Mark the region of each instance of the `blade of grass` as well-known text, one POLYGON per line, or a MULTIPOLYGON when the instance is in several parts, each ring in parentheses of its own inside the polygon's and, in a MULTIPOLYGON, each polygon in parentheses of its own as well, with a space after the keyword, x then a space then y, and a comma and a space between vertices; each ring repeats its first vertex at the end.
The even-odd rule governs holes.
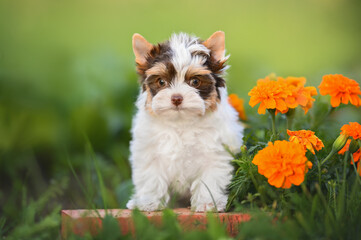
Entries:
POLYGON ((352 162, 353 167, 356 174, 356 178, 360 185, 361 185, 361 181, 359 173, 358 173, 356 165, 354 161, 353 154, 350 154, 352 162))
POLYGON ((319 185, 316 183, 315 187, 318 195, 320 197, 321 201, 323 204, 327 214, 329 217, 333 225, 335 226, 336 224, 334 216, 332 213, 332 212, 326 200, 326 199, 323 194, 319 185))
POLYGON ((82 183, 79 178, 75 171, 71 162, 67 151, 65 151, 66 155, 66 159, 69 167, 76 181, 83 193, 86 198, 87 201, 94 210, 96 208, 95 205, 94 205, 91 197, 82 183))
POLYGON ((218 210, 215 199, 214 198, 212 193, 207 185, 207 183, 206 185, 202 179, 201 181, 204 185, 208 191, 210 195, 214 205, 216 211, 218 214, 218 210))
POLYGON ((88 138, 86 138, 86 142, 87 150, 89 151, 91 159, 93 161, 100 187, 103 204, 104 208, 106 210, 106 214, 108 209, 107 204, 107 195, 106 190, 101 172, 99 166, 98 160, 95 154, 91 144, 88 138))

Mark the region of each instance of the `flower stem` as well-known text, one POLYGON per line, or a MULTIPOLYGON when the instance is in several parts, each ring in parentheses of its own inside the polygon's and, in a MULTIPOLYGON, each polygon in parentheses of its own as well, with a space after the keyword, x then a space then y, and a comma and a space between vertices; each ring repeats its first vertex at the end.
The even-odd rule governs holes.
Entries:
POLYGON ((346 172, 347 164, 350 153, 349 151, 346 151, 345 156, 343 162, 344 166, 343 167, 343 172, 342 183, 341 188, 339 193, 340 199, 338 211, 336 214, 337 214, 337 218, 341 218, 343 216, 345 207, 345 203, 346 185, 346 172))
POLYGON ((348 159, 350 155, 350 151, 347 151, 345 154, 344 162, 343 171, 343 181, 346 181, 346 171, 348 159))
POLYGON ((323 160, 322 161, 320 165, 320 167, 334 155, 335 151, 333 150, 332 150, 327 157, 323 160))
POLYGON ((276 129, 275 116, 276 118, 275 113, 275 109, 268 109, 268 113, 269 112, 271 116, 272 128, 272 133, 271 140, 275 140, 276 138, 276 129))
POLYGON ((326 114, 317 121, 316 122, 312 127, 311 129, 317 129, 321 123, 323 123, 328 116, 332 114, 332 113, 336 108, 331 106, 326 114))
POLYGON ((287 118, 287 129, 290 130, 294 130, 292 129, 293 123, 293 117, 291 118, 287 118))
POLYGON ((295 109, 293 108, 294 109, 289 109, 287 113, 286 112, 287 124, 287 128, 288 130, 292 130, 293 126, 293 122, 295 114, 295 109))
POLYGON ((318 172, 318 178, 319 184, 321 187, 321 167, 322 163, 320 161, 317 157, 318 156, 314 155, 315 157, 316 162, 317 160, 318 172))
POLYGON ((276 134, 276 129, 275 120, 275 116, 276 115, 272 114, 272 132, 275 138, 276 134))

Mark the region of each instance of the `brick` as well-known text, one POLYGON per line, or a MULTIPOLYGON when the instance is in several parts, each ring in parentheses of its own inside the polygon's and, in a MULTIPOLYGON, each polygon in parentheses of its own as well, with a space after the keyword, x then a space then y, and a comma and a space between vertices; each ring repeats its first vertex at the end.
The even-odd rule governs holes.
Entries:
MULTIPOLYGON (((96 210, 61 210, 62 220, 61 233, 64 240, 72 233, 82 236, 87 232, 89 232, 94 236, 98 233, 102 226, 102 220, 105 216, 107 214, 112 216, 118 220, 122 234, 134 233, 134 228, 132 218, 132 211, 127 209, 111 209, 107 210, 101 209, 96 210)), ((199 213, 193 212, 186 208, 173 209, 178 221, 184 231, 197 229, 202 230, 206 229, 207 223, 207 213, 199 213)), ((218 217, 219 220, 226 225, 226 229, 230 236, 235 236, 239 231, 239 227, 241 223, 250 220, 250 215, 242 213, 229 212, 227 213, 214 213, 214 216, 218 217)), ((153 224, 157 225, 161 224, 162 218, 162 212, 142 212, 153 224)))

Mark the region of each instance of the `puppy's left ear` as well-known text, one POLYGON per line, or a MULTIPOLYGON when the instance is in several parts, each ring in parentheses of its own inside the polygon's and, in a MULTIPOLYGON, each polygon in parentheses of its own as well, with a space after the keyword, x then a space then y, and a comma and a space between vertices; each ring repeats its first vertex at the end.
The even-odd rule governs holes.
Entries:
POLYGON ((222 61, 224 59, 225 55, 225 35, 223 31, 218 31, 214 33, 207 39, 207 40, 203 42, 203 45, 210 49, 213 57, 218 61, 222 61))
POLYGON ((137 64, 144 65, 142 64, 146 63, 146 59, 149 53, 153 47, 153 45, 147 41, 144 37, 137 33, 135 33, 132 38, 133 51, 135 55, 136 60, 135 58, 137 64))

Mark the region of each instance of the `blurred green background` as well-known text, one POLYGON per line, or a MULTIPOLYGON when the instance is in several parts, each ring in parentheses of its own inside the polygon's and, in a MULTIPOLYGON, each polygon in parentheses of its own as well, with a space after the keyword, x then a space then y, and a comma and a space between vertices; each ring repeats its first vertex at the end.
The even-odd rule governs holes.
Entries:
POLYGON ((238 0, 222 1, 163 1, 65 0, 61 1, 39 0, 0 0, 0 216, 5 216, 3 233, 9 232, 21 222, 22 211, 30 202, 44 195, 50 187, 61 188, 45 205, 39 218, 52 210, 55 205, 65 208, 108 207, 116 208, 123 207, 131 191, 130 172, 128 161, 128 146, 130 135, 131 118, 135 110, 133 104, 138 92, 137 78, 131 44, 131 36, 136 32, 142 34, 148 41, 155 43, 166 40, 174 32, 189 32, 205 39, 218 29, 226 32, 226 49, 231 56, 229 62, 231 66, 227 79, 230 92, 237 93, 248 101, 247 93, 255 85, 256 80, 273 72, 281 76, 305 76, 308 80, 308 85, 318 86, 324 74, 339 73, 361 82, 361 1, 331 0, 264 0, 242 1, 238 0), (99 168, 104 182, 106 198, 103 202, 99 180, 99 168))

